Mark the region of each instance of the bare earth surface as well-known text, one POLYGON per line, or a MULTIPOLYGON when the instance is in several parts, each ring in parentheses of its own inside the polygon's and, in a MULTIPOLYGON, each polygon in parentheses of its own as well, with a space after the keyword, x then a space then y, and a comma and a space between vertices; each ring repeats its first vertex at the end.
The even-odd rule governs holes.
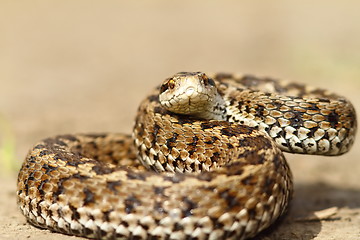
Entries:
MULTIPOLYGON (((27 223, 16 207, 16 174, 27 151, 36 141, 45 137, 64 133, 87 132, 121 132, 130 133, 137 106, 150 90, 174 72, 198 70, 209 72, 223 71, 252 73, 288 79, 326 88, 348 97, 359 113, 360 99, 360 16, 358 12, 360 5, 358 1, 248 1, 87 1, 83 0, 69 1, 5 1, 0 1, 0 235, 0 239, 81 239, 34 228, 27 223)), ((293 172, 296 192, 288 215, 256 239, 277 239, 360 239, 360 185, 359 181, 360 163, 360 142, 358 141, 349 153, 339 157, 324 157, 286 154, 293 172)))

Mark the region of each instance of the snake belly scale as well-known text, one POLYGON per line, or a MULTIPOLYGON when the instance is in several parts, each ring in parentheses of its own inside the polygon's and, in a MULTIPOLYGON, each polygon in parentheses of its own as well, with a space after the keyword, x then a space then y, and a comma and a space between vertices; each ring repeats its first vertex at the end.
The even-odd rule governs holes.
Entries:
POLYGON ((181 72, 168 79, 143 101, 139 107, 132 136, 123 134, 77 134, 56 136, 39 142, 29 152, 18 175, 18 205, 29 222, 35 226, 66 234, 98 239, 246 239, 254 236, 269 226, 286 211, 293 192, 292 175, 282 151, 306 154, 339 155, 348 151, 354 141, 356 129, 356 116, 353 106, 344 98, 324 90, 312 88, 303 85, 246 75, 216 74, 210 77, 200 72, 181 72))

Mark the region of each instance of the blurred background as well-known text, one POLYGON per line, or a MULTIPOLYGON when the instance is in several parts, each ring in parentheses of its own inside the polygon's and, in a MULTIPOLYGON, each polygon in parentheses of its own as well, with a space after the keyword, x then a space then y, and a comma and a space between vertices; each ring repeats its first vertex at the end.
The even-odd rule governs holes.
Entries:
MULTIPOLYGON (((38 239, 49 237, 53 239, 64 239, 68 237, 39 230, 29 226, 17 210, 15 194, 17 172, 29 148, 41 138, 64 133, 87 132, 121 132, 130 133, 138 104, 153 88, 167 77, 179 71, 227 72, 248 73, 291 80, 329 89, 349 98, 359 113, 360 89, 360 3, 354 0, 342 1, 287 1, 283 0, 269 1, 250 0, 244 1, 167 1, 163 0, 145 1, 134 1, 36 0, 30 1, 0 0, 0 194, 8 197, 0 199, 0 205, 6 207, 0 210, 0 235, 5 239, 38 239)), ((296 190, 292 207, 287 217, 271 231, 264 234, 263 239, 360 239, 360 226, 359 141, 350 152, 337 158, 286 154, 293 172, 296 190), (306 221, 308 214, 335 206, 339 208, 329 221, 306 221)))

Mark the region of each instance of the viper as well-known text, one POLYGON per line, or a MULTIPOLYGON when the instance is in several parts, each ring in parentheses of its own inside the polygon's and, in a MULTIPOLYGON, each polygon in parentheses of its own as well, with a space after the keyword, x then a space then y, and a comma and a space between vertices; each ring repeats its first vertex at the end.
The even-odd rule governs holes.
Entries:
POLYGON ((282 151, 293 153, 327 155, 339 155, 349 151, 354 141, 356 130, 356 115, 352 104, 345 98, 333 93, 301 84, 247 75, 221 74, 208 75, 201 72, 180 72, 167 79, 141 102, 138 110, 132 135, 117 133, 95 134, 73 134, 51 137, 37 143, 29 152, 18 175, 17 197, 18 205, 28 221, 35 226, 66 234, 101 239, 244 239, 252 237, 268 227, 286 211, 293 192, 292 174, 282 151))

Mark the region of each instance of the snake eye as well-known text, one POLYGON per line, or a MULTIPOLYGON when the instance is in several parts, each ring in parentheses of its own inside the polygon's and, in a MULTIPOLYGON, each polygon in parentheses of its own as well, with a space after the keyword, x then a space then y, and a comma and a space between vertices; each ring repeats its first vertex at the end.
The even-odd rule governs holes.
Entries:
POLYGON ((169 85, 167 86, 171 89, 173 89, 175 86, 175 80, 171 79, 170 79, 167 84, 169 85))
POLYGON ((160 93, 162 93, 169 89, 169 88, 172 89, 175 87, 175 80, 171 79, 170 79, 162 85, 160 89, 160 93))

